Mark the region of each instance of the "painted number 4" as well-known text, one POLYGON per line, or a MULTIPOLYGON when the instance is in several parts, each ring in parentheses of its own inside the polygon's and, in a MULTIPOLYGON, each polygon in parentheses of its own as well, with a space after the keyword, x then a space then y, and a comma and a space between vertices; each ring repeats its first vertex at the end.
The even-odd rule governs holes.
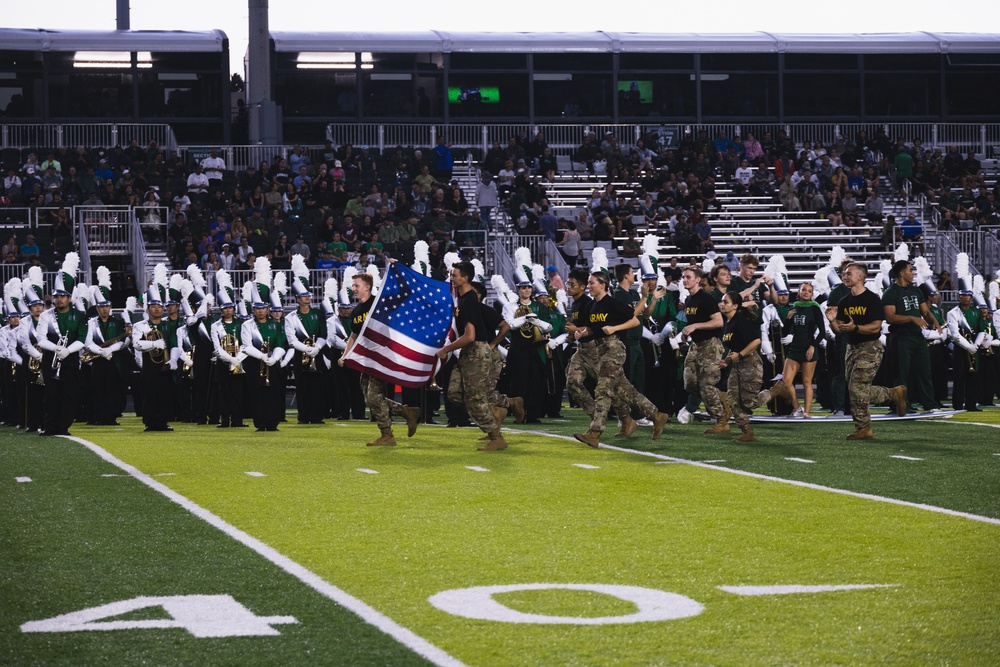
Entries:
POLYGON ((198 638, 219 637, 280 635, 271 625, 298 623, 293 616, 257 616, 250 610, 228 595, 188 595, 184 596, 140 597, 111 603, 41 620, 26 622, 21 627, 22 633, 100 631, 125 629, 182 628, 198 638), (171 619, 141 620, 104 620, 139 610, 160 606, 171 619))

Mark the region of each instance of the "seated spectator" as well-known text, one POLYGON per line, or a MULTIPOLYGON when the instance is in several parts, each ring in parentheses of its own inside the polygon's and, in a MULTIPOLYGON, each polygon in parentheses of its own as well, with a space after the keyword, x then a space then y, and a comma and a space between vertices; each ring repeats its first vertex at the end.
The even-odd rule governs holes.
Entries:
POLYGON ((288 245, 286 233, 279 233, 277 242, 271 252, 271 264, 273 269, 278 270, 286 270, 290 269, 291 255, 291 250, 288 245))
POLYGON ((626 258, 637 258, 641 254, 642 248, 641 244, 636 238, 636 231, 634 227, 628 229, 627 233, 627 237, 622 243, 620 255, 626 258))
POLYGON ((711 236, 712 228, 710 224, 706 218, 699 215, 698 220, 694 227, 694 232, 697 237, 697 241, 702 252, 706 252, 714 250, 714 243, 711 236))
POLYGON ((309 246, 306 244, 303 236, 299 235, 297 238, 296 243, 292 245, 291 250, 290 248, 291 255, 301 255, 307 262, 310 258, 311 254, 309 246))
POLYGON ((33 258, 38 258, 40 255, 40 251, 39 247, 36 243, 34 234, 27 234, 25 243, 20 246, 19 253, 23 261, 28 262, 33 258))
POLYGON ((921 222, 917 220, 914 213, 909 213, 906 220, 900 226, 902 241, 910 245, 911 253, 922 254, 923 228, 921 222))
POLYGON ((939 292, 948 291, 953 291, 955 288, 950 273, 946 270, 942 270, 936 283, 936 286, 939 292))
POLYGON ((883 219, 884 202, 878 195, 877 189, 871 191, 865 203, 865 215, 867 220, 872 223, 881 223, 883 219))

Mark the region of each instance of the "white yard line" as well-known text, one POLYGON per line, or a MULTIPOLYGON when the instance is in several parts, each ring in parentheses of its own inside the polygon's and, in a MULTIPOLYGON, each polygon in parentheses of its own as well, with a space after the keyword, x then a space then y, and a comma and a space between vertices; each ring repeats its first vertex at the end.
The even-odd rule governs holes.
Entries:
POLYGON ((486 468, 479 466, 465 466, 467 469, 472 471, 479 472, 490 472, 490 470, 486 468))
MULTIPOLYGON (((929 511, 967 519, 991 524, 1000 525, 1000 519, 972 514, 925 504, 901 500, 887 497, 824 486, 812 483, 787 479, 713 465, 707 463, 666 456, 657 453, 640 451, 611 445, 602 445, 600 448, 672 462, 683 463, 697 467, 796 486, 869 500, 929 511)), ((573 442, 577 442, 573 437, 549 434, 536 431, 531 432, 573 442)))
POLYGON ((285 556, 268 545, 233 526, 219 517, 132 466, 122 461, 96 444, 75 436, 61 436, 86 447, 103 459, 127 473, 245 546, 264 557, 314 590, 354 613, 364 620, 436 665, 444 667, 464 667, 464 663, 345 591, 331 584, 309 570, 285 556))
POLYGON ((813 460, 795 457, 785 457, 785 460, 794 462, 807 463, 811 464, 816 462, 813 460))

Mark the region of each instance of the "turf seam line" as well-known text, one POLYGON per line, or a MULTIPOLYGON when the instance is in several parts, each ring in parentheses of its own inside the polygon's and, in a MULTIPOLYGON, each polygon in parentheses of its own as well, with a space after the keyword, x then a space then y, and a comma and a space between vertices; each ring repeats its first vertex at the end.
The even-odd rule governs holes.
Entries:
MULTIPOLYGON (((835 488, 797 480, 792 480, 746 471, 707 464, 702 462, 683 459, 645 451, 631 449, 602 443, 600 448, 652 458, 686 464, 707 469, 734 474, 816 490, 839 494, 869 500, 929 511, 996 525, 1000 525, 1000 519, 973 514, 930 505, 848 490, 835 488)), ((522 431, 569 441, 576 442, 572 437, 546 433, 539 431, 522 431)))
POLYGON ((366 622, 392 637, 401 644, 435 664, 444 667, 465 667, 464 663, 347 592, 326 581, 316 574, 254 537, 230 524, 218 516, 142 472, 133 466, 122 461, 96 444, 76 436, 59 436, 85 446, 104 460, 112 464, 235 540, 260 555, 317 592, 352 612, 366 622))

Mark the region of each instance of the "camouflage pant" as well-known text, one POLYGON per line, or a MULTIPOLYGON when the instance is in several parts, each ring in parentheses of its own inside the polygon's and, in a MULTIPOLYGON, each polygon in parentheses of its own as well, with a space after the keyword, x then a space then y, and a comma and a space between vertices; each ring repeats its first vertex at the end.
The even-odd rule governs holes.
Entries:
POLYGON ((734 364, 729 364, 730 372, 728 380, 728 400, 732 414, 737 424, 743 426, 749 423, 753 410, 771 400, 770 390, 760 391, 763 375, 763 363, 760 355, 755 352, 734 364))
POLYGON ((367 406, 380 429, 391 427, 391 417, 402 415, 403 405, 386 397, 387 382, 383 381, 366 374, 361 374, 360 384, 367 406))
POLYGON ((456 366, 451 375, 447 390, 447 399, 454 403, 464 404, 471 419, 487 434, 499 428, 490 409, 489 393, 495 390, 495 385, 488 386, 493 369, 493 360, 488 343, 475 341, 462 349, 456 366))
POLYGON ((596 348, 597 364, 597 385, 595 391, 595 405, 589 430, 603 432, 607 418, 607 414, 615 398, 626 404, 624 415, 628 413, 628 405, 635 405, 645 417, 652 418, 658 411, 655 405, 636 390, 632 384, 625 378, 623 366, 626 352, 623 344, 615 335, 598 340, 596 348))
POLYGON ((878 404, 890 400, 890 389, 880 386, 873 386, 872 381, 878 371, 884 352, 881 342, 876 340, 848 346, 845 362, 845 374, 849 393, 851 414, 856 429, 870 428, 871 424, 869 407, 872 402, 878 404))
POLYGON ((505 408, 510 408, 510 401, 508 396, 500 393, 496 390, 496 386, 502 372, 503 358, 499 350, 495 348, 490 351, 491 364, 489 375, 487 379, 487 399, 489 404, 505 408))
MULTIPOLYGON (((595 341, 579 343, 566 369, 566 387, 570 397, 577 403, 589 417, 593 417, 595 409, 595 400, 583 384, 588 377, 598 380, 598 355, 595 341)), ((613 402, 614 409, 619 418, 624 414, 628 414, 628 406, 616 395, 613 402)))
POLYGON ((685 361, 683 373, 684 387, 686 391, 694 396, 700 396, 706 407, 711 417, 717 421, 723 417, 724 411, 717 386, 721 378, 721 370, 717 363, 722 359, 723 348, 721 340, 717 336, 702 342, 690 344, 685 361))

